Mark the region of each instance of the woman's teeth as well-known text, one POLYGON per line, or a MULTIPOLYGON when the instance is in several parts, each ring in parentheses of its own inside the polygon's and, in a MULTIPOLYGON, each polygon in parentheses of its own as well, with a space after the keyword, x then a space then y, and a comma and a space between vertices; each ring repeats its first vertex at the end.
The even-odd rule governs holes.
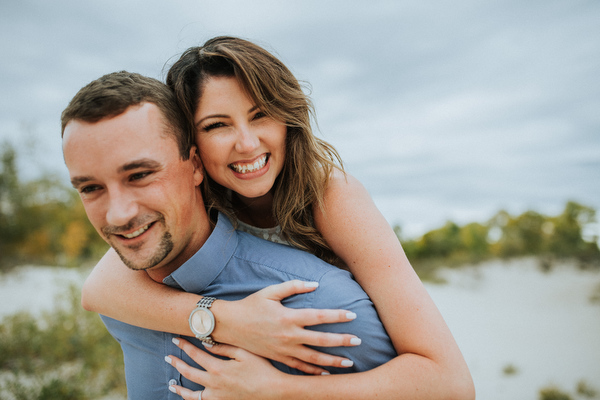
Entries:
POLYGON ((254 162, 253 164, 243 164, 239 163, 233 164, 229 164, 231 169, 238 173, 245 173, 257 171, 265 166, 267 161, 267 155, 265 154, 254 162))
POLYGON ((129 239, 131 239, 137 237, 143 233, 148 229, 150 225, 146 225, 146 226, 139 229, 129 234, 123 234, 123 236, 129 239))

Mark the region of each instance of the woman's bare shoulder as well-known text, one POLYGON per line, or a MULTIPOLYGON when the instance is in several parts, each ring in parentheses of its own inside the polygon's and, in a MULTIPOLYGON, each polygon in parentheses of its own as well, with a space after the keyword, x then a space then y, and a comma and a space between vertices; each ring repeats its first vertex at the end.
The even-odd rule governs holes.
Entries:
POLYGON ((324 199, 326 204, 332 201, 338 201, 339 196, 358 195, 369 195, 362 183, 352 175, 337 168, 334 168, 331 173, 325 190, 324 199))

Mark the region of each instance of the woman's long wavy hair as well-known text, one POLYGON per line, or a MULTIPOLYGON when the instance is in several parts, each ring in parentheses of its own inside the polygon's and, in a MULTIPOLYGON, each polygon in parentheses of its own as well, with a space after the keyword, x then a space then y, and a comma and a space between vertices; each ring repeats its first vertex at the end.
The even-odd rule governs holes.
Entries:
MULTIPOLYGON (((314 120, 314 109, 311 101, 295 77, 284 64, 270 53, 256 44, 239 38, 222 36, 208 40, 203 46, 189 48, 171 67, 167 76, 167 84, 175 93, 178 102, 190 123, 194 126, 194 116, 207 79, 213 77, 235 77, 259 108, 269 116, 286 124, 287 128, 285 161, 283 168, 274 185, 273 216, 282 229, 283 236, 294 246, 312 253, 324 260, 337 266, 344 267, 340 259, 335 255, 314 225, 313 207, 323 208, 323 195, 333 168, 343 169, 341 158, 333 146, 314 136, 311 127, 311 116, 314 120)), ((207 177, 204 186, 205 201, 208 209, 221 211, 236 221, 231 192, 207 177)))

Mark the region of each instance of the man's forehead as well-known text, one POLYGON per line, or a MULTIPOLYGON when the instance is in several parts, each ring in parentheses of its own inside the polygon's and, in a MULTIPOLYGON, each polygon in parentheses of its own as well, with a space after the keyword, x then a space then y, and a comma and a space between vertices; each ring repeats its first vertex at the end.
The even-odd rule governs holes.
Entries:
POLYGON ((121 172, 143 167, 156 168, 172 159, 180 158, 178 145, 172 134, 166 133, 167 129, 159 111, 155 105, 146 102, 147 105, 129 109, 125 112, 115 117, 94 122, 88 122, 77 120, 70 121, 66 126, 63 138, 63 153, 67 166, 71 173, 82 176, 97 175, 92 171, 108 168, 114 172, 121 172))
POLYGON ((91 122, 76 119, 69 121, 65 128, 63 138, 63 151, 68 141, 75 141, 80 146, 95 146, 97 150, 109 149, 111 144, 135 142, 137 148, 150 147, 155 145, 166 146, 173 145, 179 147, 178 143, 173 130, 164 118, 157 106, 151 103, 142 103, 142 104, 130 107, 122 113, 118 115, 91 122), (173 142, 167 145, 167 141, 173 142))

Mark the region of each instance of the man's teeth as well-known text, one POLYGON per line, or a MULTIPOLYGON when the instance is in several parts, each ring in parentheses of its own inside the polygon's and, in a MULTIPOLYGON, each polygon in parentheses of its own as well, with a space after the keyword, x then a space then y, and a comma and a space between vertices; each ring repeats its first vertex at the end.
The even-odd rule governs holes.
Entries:
POLYGON ((148 229, 150 225, 146 225, 146 226, 139 229, 129 234, 123 234, 123 236, 129 239, 131 239, 137 237, 143 233, 148 229))
POLYGON ((267 157, 266 153, 265 155, 259 158, 255 163, 251 164, 231 164, 231 168, 235 171, 239 173, 242 173, 253 172, 262 168, 266 165, 267 157))

